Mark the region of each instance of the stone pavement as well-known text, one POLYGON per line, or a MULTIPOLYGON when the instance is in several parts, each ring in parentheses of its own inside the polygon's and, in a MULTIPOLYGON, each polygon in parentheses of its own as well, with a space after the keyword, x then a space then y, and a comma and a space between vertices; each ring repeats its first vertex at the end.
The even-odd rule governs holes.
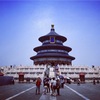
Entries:
POLYGON ((0 100, 100 100, 100 84, 93 85, 92 83, 81 84, 79 87, 77 84, 73 84, 65 85, 63 90, 61 87, 60 92, 61 96, 51 96, 50 93, 48 93, 45 95, 42 93, 43 89, 42 84, 41 87, 41 94, 39 95, 35 95, 35 84, 29 83, 15 83, 17 84, 13 85, 0 86, 0 100))

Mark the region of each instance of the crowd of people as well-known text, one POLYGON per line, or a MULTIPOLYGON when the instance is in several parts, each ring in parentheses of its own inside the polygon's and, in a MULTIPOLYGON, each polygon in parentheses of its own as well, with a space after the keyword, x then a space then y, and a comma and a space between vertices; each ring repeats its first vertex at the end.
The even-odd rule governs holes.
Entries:
MULTIPOLYGON (((58 96, 56 95, 60 96, 60 88, 64 88, 64 78, 58 78, 60 77, 54 78, 56 77, 51 78, 47 77, 43 79, 43 93, 45 96, 48 92, 49 93, 53 96, 58 96)), ((36 94, 40 94, 40 87, 42 83, 42 81, 40 77, 38 77, 36 81, 36 94)))
MULTIPOLYGON (((54 77, 52 78, 47 77, 43 79, 43 81, 42 80, 40 77, 39 77, 36 79, 36 94, 40 94, 40 86, 41 86, 41 84, 43 84, 43 94, 45 94, 46 95, 47 93, 50 93, 52 96, 57 96, 57 95, 59 96, 62 95, 60 94, 60 90, 61 88, 64 88, 64 83, 65 83, 65 80, 64 77, 56 77, 56 78, 54 77), (42 83, 43 82, 43 83, 42 83)), ((77 83, 77 85, 80 85, 81 83, 80 79, 77 79, 76 83, 77 83)), ((93 84, 95 85, 96 84, 96 79, 95 78, 93 79, 93 84)), ((99 80, 97 80, 97 83, 99 83, 99 80)))

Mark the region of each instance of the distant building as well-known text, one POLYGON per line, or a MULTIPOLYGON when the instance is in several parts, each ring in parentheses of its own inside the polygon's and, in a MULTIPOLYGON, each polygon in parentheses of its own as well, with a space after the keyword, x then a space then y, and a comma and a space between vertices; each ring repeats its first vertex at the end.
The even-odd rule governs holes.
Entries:
MULTIPOLYGON (((77 79, 83 77, 83 82, 85 78, 85 81, 92 81, 93 78, 99 79, 100 81, 100 67, 96 67, 82 66, 73 66, 69 65, 71 66, 65 65, 59 65, 58 74, 64 76, 64 78, 68 78, 68 77, 74 80, 75 79, 77 79)), ((29 79, 30 77, 31 82, 34 78, 41 77, 43 79, 45 74, 46 68, 46 66, 44 65, 39 66, 41 65, 34 65, 32 66, 21 66, 11 67, 13 68, 9 67, 1 67, 3 68, 3 72, 4 76, 13 76, 17 81, 19 77, 20 72, 21 73, 23 73, 24 77, 24 81, 26 81, 28 77, 29 79)), ((50 69, 49 75, 50 77, 54 77, 54 71, 55 71, 52 66, 50 69)))

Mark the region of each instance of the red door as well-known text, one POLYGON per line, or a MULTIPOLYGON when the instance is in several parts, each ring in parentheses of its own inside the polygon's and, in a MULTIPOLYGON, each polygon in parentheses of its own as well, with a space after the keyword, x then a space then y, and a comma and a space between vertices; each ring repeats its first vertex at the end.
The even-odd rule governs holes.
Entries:
POLYGON ((80 73, 79 76, 81 82, 85 82, 85 74, 84 73, 80 73))
POLYGON ((24 73, 20 72, 19 75, 19 82, 25 81, 24 80, 24 73))

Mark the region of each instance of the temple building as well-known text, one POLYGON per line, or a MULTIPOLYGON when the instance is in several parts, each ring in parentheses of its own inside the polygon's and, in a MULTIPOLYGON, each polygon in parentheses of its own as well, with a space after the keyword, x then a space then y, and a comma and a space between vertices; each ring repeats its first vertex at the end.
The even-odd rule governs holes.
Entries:
POLYGON ((37 54, 29 58, 32 60, 33 60, 33 66, 10 66, 0 67, 0 72, 4 74, 0 74, 6 76, 13 76, 16 81, 26 82, 29 81, 33 82, 37 77, 41 77, 42 80, 47 74, 50 78, 58 76, 63 76, 66 80, 66 78, 69 79, 69 78, 74 81, 78 79, 80 79, 81 82, 92 82, 93 78, 96 78, 96 80, 100 80, 100 66, 91 66, 93 67, 87 66, 74 66, 73 67, 72 62, 75 58, 75 57, 69 55, 69 53, 72 49, 71 47, 65 46, 63 44, 67 39, 66 37, 62 36, 55 32, 54 25, 51 25, 51 29, 50 32, 46 35, 40 37, 39 40, 42 44, 43 45, 34 48, 34 50, 37 54))
POLYGON ((73 49, 67 46, 64 46, 63 44, 67 39, 66 37, 62 36, 55 32, 54 25, 51 25, 51 29, 49 33, 46 35, 40 37, 39 40, 41 43, 42 41, 42 46, 35 47, 34 50, 36 53, 37 51, 37 55, 31 57, 30 59, 33 60, 34 64, 37 65, 43 65, 41 64, 45 65, 49 65, 53 66, 58 65, 72 65, 72 60, 73 60, 76 58, 71 56, 70 57, 69 52, 73 49))

